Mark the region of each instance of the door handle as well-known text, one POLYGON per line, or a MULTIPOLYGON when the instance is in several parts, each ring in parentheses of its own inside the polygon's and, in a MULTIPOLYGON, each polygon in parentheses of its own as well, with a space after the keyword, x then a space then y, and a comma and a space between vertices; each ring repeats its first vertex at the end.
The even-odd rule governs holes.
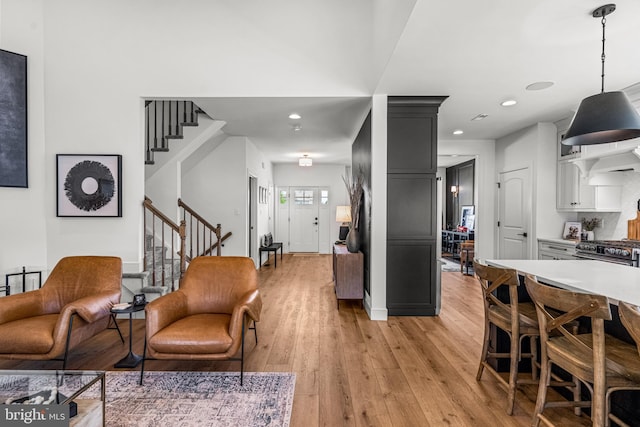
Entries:
POLYGON ((524 237, 527 237, 527 233, 525 231, 524 233, 516 234, 524 237))

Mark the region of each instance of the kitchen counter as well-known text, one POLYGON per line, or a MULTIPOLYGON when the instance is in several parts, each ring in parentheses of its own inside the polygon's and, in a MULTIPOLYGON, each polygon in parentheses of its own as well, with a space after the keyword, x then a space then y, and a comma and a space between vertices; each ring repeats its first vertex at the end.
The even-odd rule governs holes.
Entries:
POLYGON ((598 261, 586 260, 486 260, 488 264, 496 266, 515 269, 522 274, 533 274, 542 282, 569 290, 597 294, 607 296, 612 304, 617 304, 621 300, 640 306, 640 268, 598 261))
POLYGON ((539 238, 536 240, 546 242, 559 244, 564 245, 570 245, 575 246, 580 241, 573 240, 569 240, 558 238, 539 238))

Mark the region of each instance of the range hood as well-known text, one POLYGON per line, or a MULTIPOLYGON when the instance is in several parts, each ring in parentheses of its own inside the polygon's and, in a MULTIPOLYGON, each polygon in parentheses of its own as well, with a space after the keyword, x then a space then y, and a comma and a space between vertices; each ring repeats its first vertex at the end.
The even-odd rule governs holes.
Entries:
POLYGON ((582 177, 587 178, 599 174, 611 172, 624 172, 629 171, 640 172, 640 145, 635 145, 630 147, 628 146, 618 149, 608 150, 600 154, 589 155, 589 152, 584 153, 585 155, 575 159, 569 161, 575 164, 580 170, 582 177))

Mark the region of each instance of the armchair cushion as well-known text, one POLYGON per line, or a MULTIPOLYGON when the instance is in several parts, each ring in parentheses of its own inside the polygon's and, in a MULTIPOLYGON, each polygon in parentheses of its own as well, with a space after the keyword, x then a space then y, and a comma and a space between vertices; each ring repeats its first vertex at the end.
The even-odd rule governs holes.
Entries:
POLYGON ((64 353, 66 347, 71 348, 106 328, 109 320, 109 311, 112 305, 120 301, 121 289, 122 263, 120 258, 104 256, 77 256, 62 258, 55 266, 41 289, 0 298, 0 358, 44 360, 56 358, 64 353), (71 334, 68 334, 72 316, 73 320, 71 334))
POLYGON ((224 314, 198 314, 185 317, 167 326, 152 337, 148 343, 157 351, 163 353, 186 354, 200 354, 225 353, 231 345, 233 340, 229 334, 229 324, 231 316, 224 314))

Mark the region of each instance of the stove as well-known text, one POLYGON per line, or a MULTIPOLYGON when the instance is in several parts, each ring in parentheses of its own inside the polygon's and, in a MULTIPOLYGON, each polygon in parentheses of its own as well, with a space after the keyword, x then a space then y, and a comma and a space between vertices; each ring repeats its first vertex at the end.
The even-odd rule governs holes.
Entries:
POLYGON ((581 241, 576 246, 576 256, 585 259, 592 259, 639 267, 640 259, 640 241, 636 240, 603 240, 599 241, 581 241))

